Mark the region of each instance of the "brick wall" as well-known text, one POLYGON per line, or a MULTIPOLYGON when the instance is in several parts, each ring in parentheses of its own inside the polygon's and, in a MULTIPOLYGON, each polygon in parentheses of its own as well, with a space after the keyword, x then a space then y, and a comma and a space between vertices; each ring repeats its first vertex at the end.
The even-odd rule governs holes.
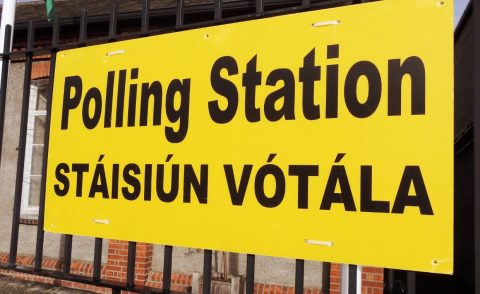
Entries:
MULTIPOLYGON (((109 240, 108 247, 108 253, 107 264, 102 278, 107 280, 125 283, 126 281, 128 258, 128 242, 126 241, 109 240)), ((135 271, 135 285, 145 285, 150 272, 151 272, 152 268, 153 244, 137 243, 136 248, 135 271)))
MULTIPOLYGON (((112 281, 121 282, 126 283, 126 277, 128 258, 128 242, 124 241, 109 240, 108 249, 108 257, 106 265, 102 266, 102 279, 112 281)), ((135 278, 135 284, 155 288, 162 289, 163 273, 152 270, 152 262, 153 248, 152 244, 137 243, 136 254, 137 252, 135 278)), ((0 270, 0 274, 6 275, 20 279, 58 285, 65 287, 87 290, 98 293, 110 293, 111 289, 57 279, 44 277, 7 270, 0 270)), ((363 267, 362 278, 362 294, 383 294, 383 268, 363 267)), ((261 283, 255 283, 254 288, 254 294, 287 294, 294 293, 294 288, 285 286, 261 283)), ((188 274, 176 273, 172 273, 171 284, 171 290, 178 292, 186 292, 190 291, 192 284, 192 276, 188 274)), ((332 264, 330 274, 330 294, 340 294, 341 280, 341 264, 332 264)), ((72 261, 71 268, 71 273, 74 274, 91 277, 93 272, 93 267, 90 263, 78 261, 72 261)), ((61 260, 50 258, 44 258, 42 265, 44 269, 61 271, 63 264, 61 260)), ((30 256, 18 255, 17 264, 23 266, 34 267, 34 258, 30 256)), ((323 294, 321 289, 305 289, 304 294, 323 294)), ((0 253, 0 262, 7 263, 8 259, 8 253, 0 253)))
MULTIPOLYGON (((172 273, 171 280, 171 290, 178 292, 187 292, 192 284, 192 275, 175 273, 172 273)), ((149 275, 147 282, 146 281, 146 286, 161 289, 163 285, 163 273, 161 272, 152 271, 149 275)))
POLYGON ((330 274, 330 294, 339 294, 341 289, 341 265, 332 263, 331 265, 330 274))
POLYGON ((384 286, 384 269, 382 268, 364 267, 362 274, 362 294, 382 294, 384 286))
MULTIPOLYGON (((128 258, 128 242, 124 241, 109 240, 108 247, 108 258, 106 264, 101 267, 102 279, 117 282, 126 282, 126 277, 128 258)), ((149 244, 137 243, 136 254, 137 252, 135 279, 135 285, 142 285, 153 288, 161 289, 163 285, 163 273, 152 270, 152 264, 153 246, 149 244)), ((25 280, 58 285, 65 287, 87 290, 97 293, 111 293, 110 289, 101 287, 45 277, 8 270, 0 270, 0 274, 20 279, 25 280)), ((254 288, 254 294, 294 294, 294 288, 280 285, 261 283, 255 283, 254 288)), ((171 290, 178 292, 190 292, 192 284, 192 276, 188 274, 176 273, 172 273, 171 284, 171 290)), ((74 260, 71 264, 71 273, 83 276, 91 277, 93 273, 93 264, 74 260)), ((43 258, 42 269, 61 271, 63 264, 61 260, 50 258, 43 258)), ((17 260, 17 264, 21 266, 34 267, 34 260, 33 256, 18 255, 17 260)), ((383 273, 379 275, 380 269, 376 269, 365 276, 372 281, 378 281, 380 276, 383 278, 383 273)), ((304 290, 304 294, 319 294, 323 293, 321 289, 313 288, 308 288, 304 290)), ((340 265, 332 264, 332 278, 338 273, 338 278, 340 274, 340 265)), ((0 262, 7 263, 8 259, 8 253, 0 253, 0 262)), ((331 294, 338 293, 334 290, 336 287, 334 282, 331 286, 331 294)), ((364 293, 384 293, 374 290, 378 292, 361 292, 364 293)), ((371 285, 367 289, 374 289, 373 283, 371 285)))
MULTIPOLYGON (((23 280, 27 281, 31 281, 71 288, 80 289, 90 291, 97 293, 111 293, 110 289, 101 287, 74 282, 46 277, 39 276, 31 274, 16 272, 16 271, 0 269, 0 274, 23 280)), ((93 272, 93 267, 90 263, 76 261, 72 261, 71 266, 71 273, 82 276, 92 276, 93 272)), ((44 258, 42 262, 42 269, 61 271, 63 264, 61 260, 50 258, 44 258)), ((32 267, 34 266, 34 256, 18 255, 17 258, 17 264, 21 266, 32 267)), ((0 263, 8 263, 8 253, 0 253, 0 263)))

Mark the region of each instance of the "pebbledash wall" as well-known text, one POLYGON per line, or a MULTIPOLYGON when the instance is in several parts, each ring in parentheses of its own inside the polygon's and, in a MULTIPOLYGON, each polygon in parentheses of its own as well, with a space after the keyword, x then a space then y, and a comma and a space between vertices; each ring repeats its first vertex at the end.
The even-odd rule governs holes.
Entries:
MULTIPOLYGON (((10 244, 10 237, 18 149, 24 68, 23 60, 16 60, 11 63, 7 91, 5 123, 0 169, 0 224, 0 262, 7 263, 10 244)), ((295 260, 261 256, 257 255, 255 261, 255 293, 293 293, 295 278, 295 260)), ((196 292, 195 276, 203 271, 203 251, 199 249, 174 247, 173 251, 172 290, 182 292, 196 292)), ((162 288, 163 245, 137 244, 135 284, 158 288, 162 288)), ((104 240, 102 256, 102 279, 126 282, 128 241, 104 240)), ((33 266, 37 226, 35 216, 22 214, 17 261, 20 266, 33 266)), ((71 273, 91 276, 93 269, 94 238, 74 236, 73 241, 71 273)), ((64 241, 61 235, 45 233, 43 269, 62 270, 63 245, 64 241)), ((111 290, 93 286, 5 270, 0 270, 0 274, 12 276, 16 278, 66 286, 102 293, 109 293, 111 290)), ((326 293, 322 287, 322 270, 323 266, 322 262, 305 261, 305 272, 304 279, 305 293, 326 293)), ((383 269, 364 267, 362 277, 362 293, 369 294, 383 293, 383 269)), ((231 253, 226 254, 227 273, 231 277, 245 277, 246 255, 231 253)), ((33 62, 32 81, 48 78, 50 62, 47 55, 33 62)), ((332 263, 330 271, 330 294, 340 293, 341 283, 341 265, 332 263)), ((222 252, 213 252, 213 277, 220 277, 224 272, 222 252)), ((190 234, 188 228, 178 234, 190 234)), ((66 156, 70 150, 65 150, 66 156)))

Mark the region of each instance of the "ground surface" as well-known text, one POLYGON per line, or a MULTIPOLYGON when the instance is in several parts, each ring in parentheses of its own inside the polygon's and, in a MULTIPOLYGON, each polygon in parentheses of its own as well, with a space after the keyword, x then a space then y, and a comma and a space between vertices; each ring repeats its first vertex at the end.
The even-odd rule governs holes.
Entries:
POLYGON ((51 293, 62 294, 82 294, 93 293, 91 292, 71 289, 58 286, 45 284, 34 282, 20 280, 5 276, 0 275, 0 294, 18 294, 22 293, 35 294, 51 293))

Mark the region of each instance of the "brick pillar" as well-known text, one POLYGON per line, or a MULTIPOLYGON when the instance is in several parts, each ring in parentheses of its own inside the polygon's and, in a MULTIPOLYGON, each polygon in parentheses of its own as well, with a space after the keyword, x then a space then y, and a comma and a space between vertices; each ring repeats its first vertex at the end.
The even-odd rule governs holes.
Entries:
MULTIPOLYGON (((362 274, 362 294, 382 294, 384 287, 384 268, 363 267, 362 274)), ((330 294, 340 294, 342 282, 348 283, 348 281, 341 281, 341 265, 332 263, 330 273, 330 294)))
POLYGON ((367 267, 363 267, 362 276, 362 293, 367 294, 382 294, 384 287, 384 269, 382 268, 367 267))
POLYGON ((330 294, 339 294, 341 290, 341 264, 337 264, 333 263, 331 264, 330 275, 330 294))
MULTIPOLYGON (((125 283, 126 279, 128 262, 128 241, 109 240, 108 247, 108 253, 107 264, 105 269, 103 278, 112 281, 125 283)), ((145 285, 152 267, 153 244, 137 243, 136 249, 135 276, 135 285, 145 285)))
POLYGON ((149 273, 151 272, 152 268, 153 248, 152 244, 141 243, 137 243, 136 250, 136 258, 135 267, 136 265, 135 274, 135 284, 140 285, 145 285, 148 279, 149 273))

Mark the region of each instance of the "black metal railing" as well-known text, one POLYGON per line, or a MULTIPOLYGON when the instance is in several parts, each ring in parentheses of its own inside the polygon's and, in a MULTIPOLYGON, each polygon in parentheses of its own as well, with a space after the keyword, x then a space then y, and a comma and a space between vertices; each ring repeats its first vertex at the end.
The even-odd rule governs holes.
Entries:
MULTIPOLYGON (((158 292, 171 293, 172 259, 173 247, 166 244, 164 252, 163 279, 163 290, 134 285, 135 275, 136 242, 128 242, 128 262, 126 284, 102 280, 101 276, 102 258, 102 238, 94 238, 93 276, 89 277, 71 274, 70 270, 74 235, 63 235, 63 267, 61 271, 46 270, 42 268, 44 245, 44 224, 46 173, 49 145, 49 132, 53 85, 57 52, 61 50, 140 37, 193 28, 253 19, 302 11, 346 5, 354 5, 363 1, 331 0, 280 0, 228 1, 216 0, 206 4, 185 6, 184 0, 177 0, 175 7, 151 10, 149 0, 144 0, 142 12, 118 12, 117 6, 113 3, 110 13, 102 15, 89 15, 87 10, 82 9, 78 18, 68 19, 55 19, 51 22, 39 21, 16 25, 14 44, 26 42, 26 47, 10 51, 10 40, 13 32, 11 26, 6 26, 4 52, 2 56, 2 70, 0 94, 0 138, 3 138, 9 61, 13 58, 25 60, 25 69, 23 87, 23 96, 17 168, 10 247, 8 264, 0 264, 0 268, 93 285, 111 288, 113 293, 120 293, 121 289, 137 292, 158 292), (29 102, 32 65, 35 56, 50 55, 50 63, 46 121, 44 139, 44 149, 37 232, 35 250, 34 268, 24 267, 17 264, 17 249, 19 242, 19 235, 23 171, 29 102), (48 46, 38 46, 35 42, 35 30, 49 28, 51 40, 48 46), (88 39, 88 28, 103 22, 108 22, 108 31, 105 35, 88 39), (140 18, 141 23, 139 31, 125 33, 118 24, 140 18), (174 23, 165 22, 165 26, 151 25, 154 18, 175 19, 174 23), (77 28, 77 41, 64 43, 62 39, 68 39, 74 33, 77 28), (63 27, 65 36, 60 34, 63 27)), ((207 294, 211 292, 212 250, 204 249, 203 281, 203 293, 207 294)), ((255 255, 248 254, 246 268, 246 293, 254 293, 255 273, 255 255)), ((297 259, 295 263, 295 293, 299 294, 304 292, 304 260, 297 259)), ((356 293, 357 276, 356 276, 357 266, 349 265, 349 293, 356 293)), ((328 294, 330 287, 330 264, 325 262, 323 266, 323 293, 328 294)))

